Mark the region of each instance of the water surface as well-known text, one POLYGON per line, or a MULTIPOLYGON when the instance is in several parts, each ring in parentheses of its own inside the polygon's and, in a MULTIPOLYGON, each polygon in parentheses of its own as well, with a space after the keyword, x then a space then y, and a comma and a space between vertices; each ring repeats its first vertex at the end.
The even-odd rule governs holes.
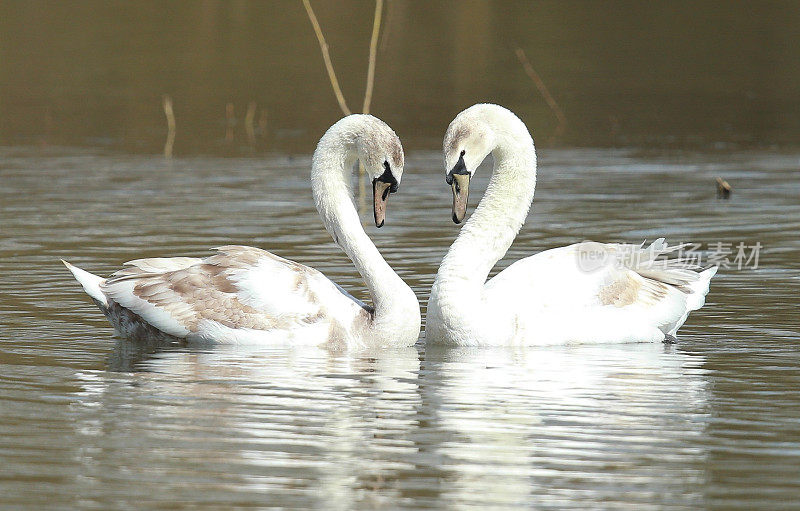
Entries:
MULTIPOLYGON (((113 337, 111 328, 58 260, 64 258, 95 273, 108 274, 128 259, 163 255, 204 255, 209 247, 234 243, 255 245, 318 268, 359 297, 366 298, 358 275, 324 230, 310 200, 308 156, 228 159, 200 157, 173 160, 92 150, 0 148, 0 456, 0 506, 4 509, 110 509, 283 507, 341 509, 411 508, 664 509, 794 508, 800 497, 800 329, 798 324, 800 196, 799 153, 645 152, 630 150, 542 150, 535 205, 525 227, 500 268, 529 253, 582 240, 638 242, 664 235, 671 241, 763 245, 758 268, 723 268, 715 279, 705 308, 692 314, 674 346, 644 344, 483 350, 416 348, 375 353, 339 354, 316 349, 168 348, 133 344, 113 337), (722 175, 735 187, 731 201, 715 199, 714 176, 722 175)), ((400 193, 391 197, 386 228, 366 228, 387 258, 425 303, 438 263, 459 229, 449 220, 449 196, 438 153, 410 152, 400 193)), ((471 202, 479 200, 490 169, 481 168, 471 202)))

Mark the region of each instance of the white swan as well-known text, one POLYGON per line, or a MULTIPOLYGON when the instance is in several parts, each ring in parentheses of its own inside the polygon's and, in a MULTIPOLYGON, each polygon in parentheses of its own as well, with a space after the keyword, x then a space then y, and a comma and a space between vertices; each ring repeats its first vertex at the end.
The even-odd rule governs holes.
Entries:
POLYGON ((383 225, 388 195, 396 190, 403 174, 404 157, 400 140, 387 124, 370 115, 350 115, 335 123, 322 137, 313 156, 311 179, 314 201, 327 230, 350 258, 368 286, 373 308, 356 299, 315 269, 279 257, 258 248, 239 246, 218 247, 216 254, 204 259, 181 257, 132 260, 106 280, 64 262, 121 335, 130 338, 173 338, 224 343, 321 344, 338 347, 410 346, 416 342, 420 329, 420 309, 414 292, 388 265, 363 229, 353 203, 349 180, 355 161, 360 160, 372 178, 375 222, 378 227, 383 225))
POLYGON ((456 345, 523 345, 618 342, 670 341, 691 311, 702 307, 716 266, 699 272, 680 258, 664 259, 681 247, 668 247, 661 238, 645 249, 638 245, 585 242, 545 251, 516 262, 487 282, 489 271, 507 251, 524 222, 533 198, 536 178, 536 155, 533 141, 524 123, 508 110, 497 105, 479 104, 462 111, 449 126, 444 139, 445 173, 454 193, 453 220, 459 224, 465 216, 470 178, 487 155, 493 153, 495 167, 485 195, 444 258, 432 287, 427 316, 426 342, 456 345))

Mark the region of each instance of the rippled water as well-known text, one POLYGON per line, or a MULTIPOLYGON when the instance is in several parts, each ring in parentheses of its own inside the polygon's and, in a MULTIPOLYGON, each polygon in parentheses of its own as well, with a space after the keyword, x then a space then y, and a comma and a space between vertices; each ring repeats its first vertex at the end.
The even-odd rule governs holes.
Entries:
MULTIPOLYGON (((508 507, 599 509, 796 508, 800 496, 800 328, 798 324, 800 197, 799 154, 733 153, 646 154, 619 150, 547 150, 542 153, 536 203, 526 225, 501 268, 524 254, 585 239, 637 242, 663 235, 676 242, 763 244, 758 269, 723 268, 714 282, 705 308, 691 315, 676 346, 632 345, 466 350, 424 348, 352 355, 329 353, 318 349, 162 348, 115 340, 110 327, 58 261, 60 257, 103 275, 135 256, 203 255, 208 247, 232 243, 252 244, 317 267, 360 297, 365 297, 358 276, 324 231, 309 198, 308 157, 256 159, 181 159, 169 162, 160 158, 57 149, 4 148, 0 158, 0 508, 72 509, 217 508, 277 507, 343 509, 452 507, 481 509, 508 507), (731 201, 715 199, 714 176, 723 175, 735 188, 731 201)), ((411 153, 400 193, 392 197, 385 229, 367 228, 389 261, 414 288, 424 305, 438 262, 459 228, 449 221, 449 196, 438 153, 411 153)), ((489 168, 482 168, 472 201, 479 200, 489 168)))

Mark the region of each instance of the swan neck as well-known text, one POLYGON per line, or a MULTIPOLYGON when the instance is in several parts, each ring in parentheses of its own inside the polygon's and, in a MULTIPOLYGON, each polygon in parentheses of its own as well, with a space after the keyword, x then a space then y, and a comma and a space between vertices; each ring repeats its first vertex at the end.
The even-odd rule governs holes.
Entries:
POLYGON ((492 268, 506 253, 525 221, 533 199, 536 177, 536 155, 532 139, 525 129, 527 140, 510 137, 500 138, 492 153, 494 160, 493 172, 483 198, 461 231, 445 257, 439 273, 451 277, 448 281, 452 285, 454 293, 480 293, 492 268))
MULTIPOLYGON (((316 206, 327 231, 352 261, 368 288, 375 311, 373 325, 390 325, 403 319, 394 317, 402 314, 403 308, 396 305, 407 295, 415 296, 412 291, 387 263, 364 230, 355 207, 350 183, 352 171, 358 159, 358 155, 352 129, 339 133, 330 131, 324 135, 314 154, 312 166, 312 190, 316 206)), ((414 296, 413 305, 419 313, 418 305, 414 296)))

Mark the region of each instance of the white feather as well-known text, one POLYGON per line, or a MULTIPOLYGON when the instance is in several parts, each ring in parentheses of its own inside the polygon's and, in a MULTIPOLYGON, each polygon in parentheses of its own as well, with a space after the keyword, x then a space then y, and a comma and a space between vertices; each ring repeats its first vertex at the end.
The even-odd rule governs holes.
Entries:
POLYGON ((84 290, 92 299, 96 301, 101 308, 108 307, 107 298, 99 286, 104 283, 105 279, 85 271, 77 267, 62 259, 61 261, 73 275, 78 282, 80 283, 84 290))
POLYGON ((168 271, 173 271, 181 269, 200 263, 201 259, 189 257, 172 257, 168 258, 160 257, 158 258, 150 258, 133 260, 123 263, 124 266, 133 266, 143 271, 148 272, 160 273, 168 271))

